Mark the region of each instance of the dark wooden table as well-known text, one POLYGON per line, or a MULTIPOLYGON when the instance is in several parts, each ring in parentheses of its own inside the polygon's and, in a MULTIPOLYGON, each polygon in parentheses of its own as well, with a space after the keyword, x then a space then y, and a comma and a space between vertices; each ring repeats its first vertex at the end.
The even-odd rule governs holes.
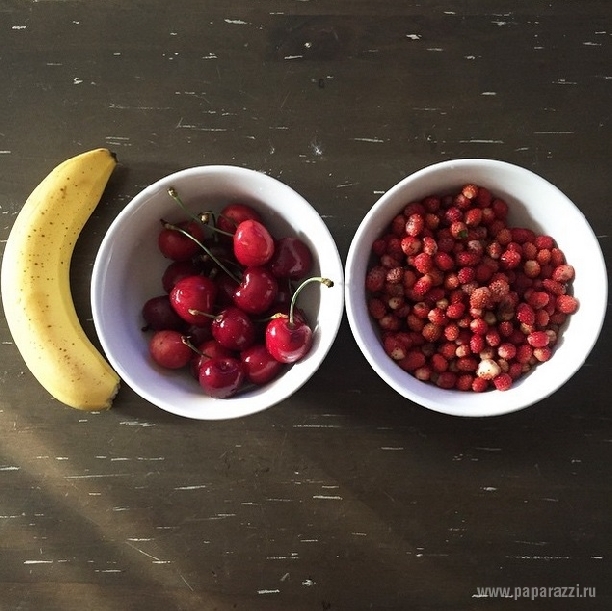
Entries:
MULTIPOLYGON (((566 609, 612 609, 612 538, 611 529, 612 423, 608 390, 612 363, 609 319, 585 366, 555 395, 520 413, 493 419, 459 419, 434 413, 398 397, 372 372, 354 342, 346 322, 320 371, 295 396, 259 415, 227 422, 199 422, 172 416, 141 400, 124 384, 111 412, 92 414, 72 410, 51 399, 25 368, 2 317, 0 321, 0 604, 1 610, 153 610, 566 609), (478 589, 500 586, 534 601, 497 598, 478 589), (589 598, 566 598, 577 592, 589 598)), ((120 160, 104 201, 81 235, 73 266, 73 292, 87 332, 95 339, 88 293, 94 255, 109 223, 140 189, 168 173, 192 165, 226 163, 257 169, 289 184, 311 202, 328 224, 344 260, 358 223, 380 194, 411 172, 438 160, 489 156, 528 167, 558 185, 580 207, 594 228, 607 259, 612 255, 610 156, 612 136, 612 4, 606 0, 484 0, 440 1, 331 0, 31 1, 1 0, 0 243, 4 241, 28 193, 56 163, 85 149, 107 146, 120 160)))

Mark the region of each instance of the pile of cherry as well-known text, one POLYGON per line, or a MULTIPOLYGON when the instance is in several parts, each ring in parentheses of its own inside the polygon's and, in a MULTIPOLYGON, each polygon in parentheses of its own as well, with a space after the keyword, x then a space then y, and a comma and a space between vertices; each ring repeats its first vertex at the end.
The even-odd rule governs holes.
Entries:
MULTIPOLYGON (((170 260, 160 281, 164 292, 147 300, 142 309, 150 356, 162 368, 175 370, 188 369, 208 396, 219 398, 230 397, 247 385, 263 385, 278 376, 284 368, 304 357, 312 347, 313 333, 304 311, 296 306, 298 294, 311 281, 333 286, 332 281, 317 276, 306 278, 313 266, 313 254, 305 242, 296 236, 276 237, 271 234, 258 211, 244 203, 230 203, 217 216, 207 213, 191 216, 178 223, 162 221, 157 243, 161 254, 170 260)), ((186 210, 178 194, 171 188, 168 193, 186 210)))
POLYGON ((481 392, 489 389, 508 390, 514 382, 538 364, 551 358, 566 319, 578 309, 578 300, 570 293, 575 271, 552 236, 538 234, 529 228, 508 226, 508 203, 481 186, 466 184, 458 193, 441 196, 433 195, 407 205, 392 221, 385 234, 372 244, 373 261, 365 278, 369 313, 379 327, 384 351, 403 369, 419 379, 446 389, 481 392))

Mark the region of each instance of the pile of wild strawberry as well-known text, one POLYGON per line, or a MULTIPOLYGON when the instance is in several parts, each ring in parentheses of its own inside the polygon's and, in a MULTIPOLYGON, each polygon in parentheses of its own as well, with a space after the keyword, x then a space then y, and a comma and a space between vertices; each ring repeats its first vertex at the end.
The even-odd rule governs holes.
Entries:
POLYGON ((403 369, 423 381, 435 384, 441 388, 480 392, 490 389, 508 390, 514 381, 540 363, 550 359, 566 318, 578 309, 578 301, 571 293, 574 270, 552 236, 537 234, 529 228, 507 226, 508 204, 483 187, 468 183, 456 194, 427 197, 421 201, 409 203, 392 221, 385 234, 372 244, 373 261, 366 276, 366 292, 369 312, 380 328, 382 343, 386 353, 403 369))

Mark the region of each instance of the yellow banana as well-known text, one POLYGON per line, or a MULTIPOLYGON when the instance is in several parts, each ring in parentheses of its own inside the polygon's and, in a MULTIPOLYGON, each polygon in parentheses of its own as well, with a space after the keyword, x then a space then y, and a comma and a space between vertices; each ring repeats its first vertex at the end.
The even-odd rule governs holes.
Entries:
POLYGON ((27 367, 49 393, 64 404, 83 410, 109 409, 119 387, 119 377, 83 331, 74 306, 70 285, 70 264, 76 241, 85 223, 98 204, 117 161, 107 149, 100 148, 83 153, 61 163, 34 189, 17 217, 6 242, 1 269, 1 292, 5 315, 10 331, 27 367))

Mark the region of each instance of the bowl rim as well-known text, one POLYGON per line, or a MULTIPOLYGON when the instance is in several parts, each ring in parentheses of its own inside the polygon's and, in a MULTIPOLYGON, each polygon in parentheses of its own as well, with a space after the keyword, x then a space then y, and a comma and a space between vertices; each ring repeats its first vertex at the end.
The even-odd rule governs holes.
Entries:
MULTIPOLYGON (((121 378, 137 395, 163 410, 178 416, 199 420, 226 420, 255 414, 271 407, 293 395, 316 373, 331 348, 339 330, 344 311, 344 270, 338 249, 329 229, 319 213, 307 200, 288 185, 273 177, 257 170, 226 164, 212 164, 188 167, 164 176, 140 190, 116 216, 108 228, 98 250, 93 266, 90 295, 94 327, 106 357, 121 378), (204 402, 213 406, 196 410, 185 407, 169 398, 160 398, 146 388, 132 374, 125 358, 120 358, 119 342, 107 331, 111 323, 104 307, 104 297, 111 285, 108 272, 113 259, 114 241, 127 220, 149 204, 152 199, 158 196, 170 186, 179 186, 182 180, 204 179, 208 177, 216 180, 245 179, 250 187, 257 186, 257 193, 250 194, 264 207, 266 203, 266 189, 273 191, 277 197, 280 193, 300 207, 300 219, 305 218, 316 227, 317 240, 323 240, 325 261, 319 261, 319 265, 325 265, 327 270, 332 270, 334 283, 339 289, 333 295, 321 294, 321 302, 325 301, 326 308, 324 325, 320 315, 312 329, 315 337, 311 351, 298 363, 289 368, 276 381, 285 378, 284 382, 271 384, 268 393, 261 388, 245 392, 228 399, 212 399, 196 389, 195 397, 189 404, 204 402)), ((278 215, 278 202, 273 209, 278 215)))
MULTIPOLYGON (((363 218, 350 244, 345 267, 345 308, 350 329, 359 348, 373 370, 393 389, 400 395, 425 408, 452 416, 473 417, 499 416, 523 409, 553 394, 574 375, 583 364, 599 338, 607 309, 607 271, 601 247, 589 223, 577 206, 551 182, 527 168, 505 161, 488 158, 463 158, 446 160, 430 164, 408 175, 380 196, 363 218), (371 324, 364 325, 364 313, 368 316, 364 300, 360 303, 365 275, 361 275, 365 268, 363 258, 369 259, 373 229, 377 224, 380 231, 389 225, 376 217, 386 217, 390 223, 392 206, 396 203, 395 214, 402 208, 396 200, 406 194, 405 205, 412 196, 417 200, 435 192, 419 186, 434 177, 448 172, 467 176, 467 181, 455 180, 452 185, 458 186, 469 183, 469 170, 478 166, 482 171, 505 172, 526 181, 532 181, 562 200, 572 214, 572 221, 582 224, 582 228, 590 237, 591 256, 589 262, 601 283, 596 303, 588 303, 594 315, 589 337, 585 337, 584 354, 572 355, 568 362, 558 363, 560 375, 554 383, 540 384, 529 398, 515 392, 516 400, 507 400, 513 397, 512 390, 507 392, 491 390, 486 393, 472 393, 475 401, 482 401, 479 396, 486 395, 490 398, 485 407, 477 409, 458 407, 451 402, 449 393, 467 395, 463 391, 441 389, 411 377, 406 386, 399 378, 411 375, 401 370, 385 353, 379 341, 373 343, 375 336, 371 330, 371 324), (503 397, 503 405, 495 407, 503 397)), ((446 190, 444 185, 437 192, 446 190)))

